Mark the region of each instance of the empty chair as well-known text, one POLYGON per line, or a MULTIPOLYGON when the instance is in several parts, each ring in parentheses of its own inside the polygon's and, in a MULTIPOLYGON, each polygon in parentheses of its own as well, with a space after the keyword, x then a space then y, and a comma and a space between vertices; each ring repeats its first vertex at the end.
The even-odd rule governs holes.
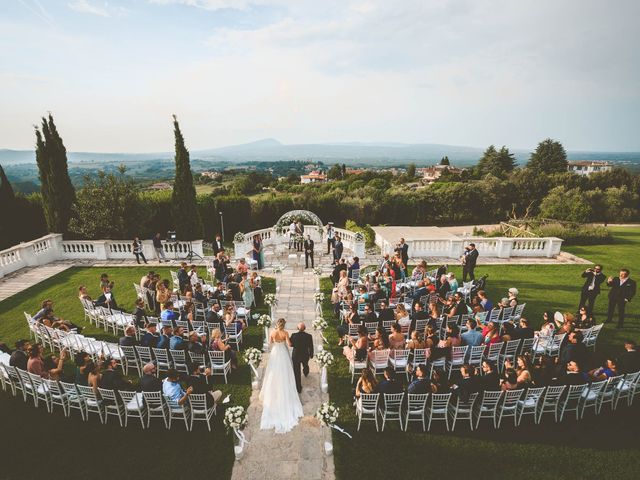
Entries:
POLYGON ((142 346, 135 346, 137 356, 142 367, 148 363, 153 362, 153 358, 151 348, 142 346))
POLYGON ((382 418, 382 431, 384 431, 385 424, 387 420, 398 420, 401 430, 403 429, 402 416, 402 408, 404 396, 404 392, 402 393, 392 394, 384 393, 383 403, 380 407, 380 411, 382 418))
POLYGON ((389 356, 390 352, 389 348, 384 350, 374 350, 371 352, 371 356, 369 360, 369 364, 374 374, 381 374, 388 365, 389 363, 389 356))
POLYGON ((597 340, 602 329, 605 324, 600 324, 592 327, 593 328, 588 329, 588 334, 586 331, 583 338, 583 342, 588 348, 592 348, 595 351, 597 340))
POLYGON ((477 429, 482 418, 490 418, 493 422, 494 428, 497 428, 497 410, 503 395, 503 391, 483 391, 474 406, 473 412, 475 419, 475 429, 477 429))
POLYGON ((211 419, 216 410, 216 406, 214 402, 207 403, 207 398, 208 394, 191 394, 188 398, 191 413, 189 430, 192 430, 194 421, 205 421, 210 432, 211 430, 210 419, 211 419))
POLYGON ((558 420, 558 406, 565 390, 566 386, 562 385, 563 386, 548 386, 537 405, 535 419, 535 423, 539 424, 542 417, 545 413, 553 413, 556 423, 558 420))
POLYGON ((169 350, 174 368, 178 371, 184 373, 188 375, 190 374, 189 368, 187 364, 186 355, 184 350, 169 350))
POLYGON ((356 357, 355 350, 354 353, 349 360, 349 370, 351 374, 351 382, 353 383, 356 373, 359 373, 368 366, 368 360, 365 352, 364 360, 357 360, 356 357))
MULTIPOLYGON (((365 322, 365 328, 366 326, 368 332, 370 335, 374 335, 376 333, 377 325, 378 327, 378 322, 365 322)), ((357 328, 356 329, 356 337, 357 335, 357 328)), ((358 325, 356 325, 354 326, 358 327, 358 325)))
POLYGON ((142 373, 142 367, 140 366, 139 359, 136 352, 136 348, 131 346, 121 346, 119 347, 122 352, 124 356, 124 360, 122 363, 124 370, 125 375, 128 375, 129 369, 135 369, 139 377, 142 373))
POLYGON ((51 408, 50 411, 53 412, 53 406, 58 405, 62 407, 65 417, 69 417, 69 406, 68 397, 66 393, 58 382, 59 381, 48 379, 43 379, 43 383, 46 387, 49 395, 51 408))
POLYGON ((516 340, 511 340, 504 343, 504 348, 498 356, 498 369, 501 373, 504 369, 504 362, 507 360, 514 362, 517 353, 520 346, 520 340, 518 339, 516 340))
POLYGON ((16 373, 13 377, 9 371, 9 367, 4 364, 0 362, 0 377, 2 384, 3 390, 6 391, 7 387, 9 387, 13 396, 16 396, 18 389, 22 392, 21 388, 22 388, 18 378, 13 378, 18 375, 16 373))
POLYGON ((448 372, 448 378, 451 379, 451 374, 453 370, 459 370, 461 366, 465 364, 465 360, 469 346, 457 346, 451 348, 451 358, 446 361, 446 368, 448 372))
POLYGON ((497 419, 496 422, 496 428, 500 427, 502 419, 506 417, 512 417, 514 422, 514 426, 517 426, 518 422, 518 409, 517 411, 518 403, 523 395, 524 389, 518 389, 516 390, 509 390, 505 391, 497 407, 496 414, 497 419))
POLYGON ((633 373, 627 374, 623 381, 618 384, 614 397, 613 409, 616 410, 619 400, 626 398, 627 400, 627 404, 631 406, 634 396, 638 393, 639 389, 640 377, 640 372, 633 373))
POLYGON ((415 365, 426 364, 427 362, 427 358, 429 354, 429 349, 414 349, 413 352, 412 365, 417 366, 415 365))
POLYGON ((243 342, 242 329, 238 328, 238 324, 232 321, 231 324, 225 327, 227 339, 229 344, 235 344, 236 350, 240 351, 240 346, 243 342))
POLYGON ((486 350, 485 357, 488 360, 492 361, 496 366, 499 360, 499 356, 505 342, 498 342, 493 344, 488 345, 488 349, 486 350))
POLYGON ((389 357, 389 365, 394 368, 394 372, 404 372, 406 375, 408 381, 409 375, 407 369, 410 350, 391 350, 389 357))
POLYGON ((583 396, 588 393, 589 388, 587 384, 581 385, 569 385, 558 405, 559 414, 558 415, 558 421, 562 421, 565 413, 574 411, 577 421, 580 417, 580 412, 582 405, 583 396))
POLYGON ((610 377, 604 387, 600 392, 599 397, 599 405, 597 409, 597 413, 600 413, 603 405, 609 403, 612 411, 615 410, 615 405, 614 398, 617 393, 620 384, 624 383, 625 374, 610 377))
POLYGON ((36 407, 38 406, 38 397, 36 393, 35 394, 35 389, 31 381, 31 378, 29 373, 23 370, 16 368, 17 373, 22 386, 24 398, 26 402, 28 397, 31 397, 36 407))
POLYGON ((520 424, 523 415, 533 415, 535 421, 536 415, 536 411, 544 393, 545 387, 528 388, 522 399, 518 400, 517 411, 517 425, 520 424))
POLYGON ((357 428, 358 432, 362 421, 375 421, 376 431, 379 431, 378 424, 378 403, 380 394, 378 393, 368 394, 362 393, 356 402, 356 412, 358 419, 358 426, 357 428))
POLYGON ((485 347, 483 344, 478 346, 471 346, 467 352, 467 362, 470 366, 475 367, 481 367, 485 347))
POLYGON ((127 426, 129 417, 135 418, 139 418, 143 429, 145 429, 147 425, 147 407, 142 392, 137 392, 121 390, 119 394, 122 400, 124 408, 124 426, 127 426))
POLYGON ((449 415, 451 422, 451 430, 454 431, 456 423, 458 419, 465 420, 469 420, 469 424, 472 431, 474 429, 473 420, 473 407, 479 393, 471 393, 466 401, 462 399, 457 394, 449 403, 449 415))
POLYGON ((99 388, 99 393, 102 398, 105 415, 105 419, 104 423, 108 422, 109 415, 117 416, 121 427, 125 426, 125 420, 126 416, 125 411, 125 407, 121 400, 114 390, 99 388))
POLYGON ((88 419, 88 414, 91 412, 97 413, 100 419, 101 423, 105 424, 105 412, 103 404, 101 400, 97 396, 91 387, 84 386, 80 385, 76 385, 78 393, 83 400, 85 407, 85 411, 87 415, 86 420, 88 419))
POLYGON ((142 392, 145 406, 146 404, 147 414, 147 428, 149 427, 151 418, 162 418, 166 428, 169 416, 168 405, 163 396, 162 392, 142 392))
POLYGON ((227 376, 230 372, 231 368, 231 364, 230 360, 225 360, 225 352, 219 351, 208 351, 210 362, 210 366, 212 375, 220 375, 224 377, 225 383, 228 383, 227 376))
POLYGON ((162 371, 167 371, 172 368, 173 368, 171 360, 169 356, 168 350, 155 348, 152 348, 153 353, 155 358, 157 370, 156 371, 158 377, 162 371))
POLYGON ((36 399, 38 404, 44 402, 48 412, 51 413, 52 409, 52 403, 50 393, 47 385, 39 375, 28 373, 31 380, 31 384, 33 388, 33 394, 36 399))
POLYGON ((429 394, 415 394, 407 393, 407 404, 405 418, 404 430, 407 430, 409 422, 421 422, 423 430, 424 432, 426 429, 425 419, 426 415, 425 412, 427 400, 429 394))
POLYGON ((68 412, 70 417, 71 410, 75 409, 79 411, 83 420, 87 420, 87 416, 86 405, 84 399, 79 393, 77 389, 76 384, 72 383, 64 382, 60 381, 59 384, 66 397, 68 408, 68 412))
POLYGON ((536 339, 537 338, 534 337, 530 338, 526 338, 521 340, 521 342, 519 350, 518 355, 529 355, 533 358, 533 349, 536 339))
POLYGON ((595 415, 599 413, 599 405, 600 393, 605 386, 609 380, 603 380, 596 382, 592 382, 587 390, 583 392, 580 401, 580 418, 584 417, 585 410, 591 407, 593 407, 595 415))

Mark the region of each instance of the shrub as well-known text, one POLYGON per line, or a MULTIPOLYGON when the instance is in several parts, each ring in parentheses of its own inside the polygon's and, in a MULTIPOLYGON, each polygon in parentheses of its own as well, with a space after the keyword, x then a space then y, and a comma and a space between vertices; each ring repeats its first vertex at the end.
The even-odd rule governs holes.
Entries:
POLYGON ((371 248, 375 246, 375 233, 370 225, 368 224, 364 227, 359 226, 352 220, 347 220, 345 223, 345 229, 355 232, 359 232, 363 234, 365 239, 365 244, 366 248, 371 248))
POLYGON ((564 245, 589 245, 613 243, 613 238, 609 230, 605 227, 588 225, 578 225, 566 226, 559 224, 550 224, 542 225, 534 230, 536 234, 542 237, 556 237, 564 239, 564 245))

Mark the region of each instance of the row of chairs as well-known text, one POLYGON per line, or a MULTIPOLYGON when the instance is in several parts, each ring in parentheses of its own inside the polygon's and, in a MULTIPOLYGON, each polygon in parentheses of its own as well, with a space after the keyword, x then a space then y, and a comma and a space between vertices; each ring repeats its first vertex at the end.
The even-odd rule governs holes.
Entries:
POLYGON ((382 419, 382 432, 387 421, 398 421, 401 430, 407 430, 409 422, 420 422, 424 431, 430 429, 433 421, 444 421, 447 431, 454 431, 458 420, 468 421, 471 430, 477 429, 482 419, 491 419, 494 428, 500 428, 503 418, 513 418, 514 426, 519 426, 523 415, 531 415, 536 425, 540 423, 544 414, 553 414, 555 422, 561 422, 566 414, 574 413, 576 420, 583 419, 586 409, 593 408, 595 415, 600 414, 604 405, 609 404, 611 411, 615 411, 620 401, 626 400, 628 406, 632 405, 634 399, 640 392, 640 371, 588 384, 552 386, 502 391, 486 391, 472 394, 464 400, 454 393, 438 394, 411 394, 407 393, 389 394, 362 394, 355 404, 359 431, 362 421, 373 421, 378 432, 379 426, 378 420, 382 419))
POLYGON ((187 430, 192 430, 194 421, 205 421, 210 432, 211 430, 211 418, 217 411, 214 402, 207 403, 207 394, 191 394, 183 405, 176 405, 159 392, 139 392, 98 388, 99 395, 90 387, 55 380, 45 379, 20 369, 0 363, 0 384, 5 392, 9 390, 14 397, 20 393, 26 403, 30 398, 36 407, 44 404, 49 413, 53 413, 54 407, 59 406, 66 417, 70 417, 72 410, 78 410, 83 421, 87 421, 91 412, 97 414, 102 424, 106 424, 110 416, 116 416, 121 427, 127 427, 129 418, 139 418, 142 428, 149 428, 151 417, 162 418, 166 428, 170 429, 173 419, 182 419, 187 430))

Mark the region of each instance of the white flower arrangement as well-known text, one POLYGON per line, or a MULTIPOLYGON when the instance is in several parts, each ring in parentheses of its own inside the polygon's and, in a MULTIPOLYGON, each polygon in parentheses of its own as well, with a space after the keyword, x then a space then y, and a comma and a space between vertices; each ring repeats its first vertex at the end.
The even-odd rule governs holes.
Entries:
POLYGON ((318 266, 314 268, 313 269, 313 273, 318 276, 321 276, 323 272, 323 271, 322 267, 318 266))
POLYGON ((260 364, 262 357, 262 352, 256 348, 251 347, 244 351, 244 359, 246 363, 252 365, 256 367, 260 364))
POLYGON ((244 233, 240 232, 237 232, 234 236, 234 242, 239 243, 244 242, 246 238, 244 233))
POLYGON ((282 273, 283 269, 281 266, 277 265, 272 267, 273 273, 276 274, 282 273))
POLYGON ((364 234, 362 232, 358 231, 359 232, 356 232, 354 237, 356 242, 361 242, 365 240, 364 234))
POLYGON ((269 306, 272 307, 276 306, 278 302, 277 301, 276 295, 272 293, 269 293, 264 296, 264 303, 269 306))
POLYGON ((320 406, 316 412, 315 417, 319 420, 322 425, 331 427, 337 421, 339 414, 339 408, 332 403, 328 402, 323 402, 320 406))
POLYGON ((326 367, 332 365, 334 361, 334 357, 332 353, 330 351, 322 349, 317 353, 316 357, 316 361, 321 368, 326 367))
POLYGON ((272 320, 270 316, 266 314, 263 314, 258 318, 257 323, 259 325, 268 328, 272 325, 272 320))
POLYGON ((234 406, 226 409, 224 416, 224 424, 227 429, 242 430, 247 424, 248 420, 248 416, 246 411, 243 406, 234 406))
POLYGON ((325 298, 325 294, 322 292, 318 292, 314 294, 314 299, 315 303, 319 304, 323 302, 325 298))
POLYGON ((316 330, 322 331, 326 329, 328 325, 327 321, 323 318, 321 317, 317 317, 313 322, 313 328, 316 330))

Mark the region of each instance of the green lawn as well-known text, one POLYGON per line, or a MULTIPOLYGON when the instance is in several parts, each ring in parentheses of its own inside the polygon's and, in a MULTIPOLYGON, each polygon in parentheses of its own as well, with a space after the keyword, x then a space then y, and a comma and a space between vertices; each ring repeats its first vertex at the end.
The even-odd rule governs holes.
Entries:
MULTIPOLYGON (((76 414, 70 419, 64 418, 60 409, 49 415, 44 407, 38 408, 6 393, 0 393, 0 423, 4 441, 0 456, 0 478, 33 478, 44 475, 45 468, 58 473, 63 465, 66 478, 110 478, 124 474, 128 478, 206 478, 230 478, 233 462, 233 441, 223 428, 220 410, 210 432, 199 421, 192 432, 185 432, 184 425, 176 424, 168 432, 160 422, 152 422, 151 430, 142 430, 136 418, 123 430, 112 417, 108 426, 101 425, 96 416, 84 424, 76 414), (87 448, 79 448, 82 442, 87 448), (34 452, 34 440, 37 446, 34 452)), ((114 292, 121 307, 131 312, 135 298, 134 282, 138 282, 147 269, 136 267, 126 268, 72 268, 32 287, 0 303, 0 340, 11 346, 19 338, 29 338, 23 311, 35 314, 42 299, 49 298, 55 300, 55 314, 85 326, 84 334, 107 340, 114 340, 113 336, 86 323, 77 294, 78 285, 86 285, 93 299, 99 295, 99 277, 104 271, 116 282, 114 292)), ((241 363, 240 368, 230 376, 229 383, 216 386, 226 394, 231 394, 231 403, 248 406, 251 393, 249 367, 241 363)), ((262 331, 255 326, 251 326, 245 338, 245 347, 262 345, 262 331)), ((275 292, 275 283, 273 279, 263 278, 264 292, 275 292)), ((170 278, 168 268, 155 269, 165 278, 170 278)))
MULTIPOLYGON (((409 432, 401 432, 396 423, 378 434, 371 422, 366 422, 358 433, 347 362, 336 345, 338 339, 334 329, 330 328, 327 336, 337 361, 330 369, 330 397, 341 409, 339 424, 355 436, 351 440, 339 433, 333 432, 336 478, 392 478, 400 474, 405 478, 420 478, 446 476, 474 478, 636 478, 640 467, 640 446, 635 435, 635 427, 640 419, 639 402, 630 409, 621 406, 615 414, 591 415, 578 423, 569 419, 558 425, 546 418, 536 427, 526 417, 518 428, 503 424, 499 432, 486 425, 476 432, 461 424, 454 433, 447 433, 439 421, 429 434, 414 425, 409 432)), ((537 328, 543 311, 548 309, 574 312, 577 308, 583 265, 539 266, 477 266, 476 275, 489 274, 487 290, 491 299, 499 300, 512 285, 520 290, 520 302, 528 302, 524 314, 537 328)), ((635 278, 640 278, 640 263, 637 253, 640 247, 640 228, 615 228, 615 243, 611 245, 568 247, 567 251, 603 264, 605 275, 614 274, 622 267, 628 267, 635 278)), ((621 332, 608 325, 598 340, 597 358, 621 352, 623 338, 640 339, 639 296, 628 306, 625 327, 621 332)), ((606 289, 596 302, 597 321, 601 322, 606 312, 606 289)), ((330 279, 322 279, 321 285, 328 299, 331 286, 330 279)), ((326 318, 332 318, 330 304, 326 300, 324 308, 326 318)), ((453 267, 456 276, 461 274, 460 268, 453 267)))

